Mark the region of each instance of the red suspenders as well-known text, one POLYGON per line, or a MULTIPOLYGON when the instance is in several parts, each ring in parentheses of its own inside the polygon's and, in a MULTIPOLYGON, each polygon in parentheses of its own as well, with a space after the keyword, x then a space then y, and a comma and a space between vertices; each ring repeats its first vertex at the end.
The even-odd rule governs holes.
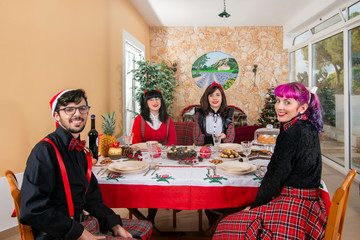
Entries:
MULTIPOLYGON (((53 142, 49 139, 45 138, 40 141, 46 141, 50 143, 54 148, 56 153, 57 159, 59 164, 62 177, 68 206, 69 212, 69 216, 72 217, 74 216, 74 209, 69 182, 68 177, 64 163, 60 154, 57 148, 53 142)), ((85 153, 86 152, 88 168, 87 171, 87 178, 90 185, 91 174, 92 170, 92 159, 90 153, 84 149, 85 153)), ((87 193, 87 188, 86 191, 87 193)))

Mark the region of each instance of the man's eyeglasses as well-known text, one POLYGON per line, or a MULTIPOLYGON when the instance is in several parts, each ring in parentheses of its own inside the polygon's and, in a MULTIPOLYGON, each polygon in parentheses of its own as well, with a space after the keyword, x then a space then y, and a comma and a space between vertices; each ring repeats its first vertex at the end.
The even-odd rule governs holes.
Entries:
POLYGON ((86 105, 82 105, 84 106, 74 107, 67 107, 60 109, 56 110, 59 111, 63 110, 67 115, 71 115, 75 114, 76 110, 78 109, 81 114, 87 114, 89 112, 90 108, 90 106, 86 105))

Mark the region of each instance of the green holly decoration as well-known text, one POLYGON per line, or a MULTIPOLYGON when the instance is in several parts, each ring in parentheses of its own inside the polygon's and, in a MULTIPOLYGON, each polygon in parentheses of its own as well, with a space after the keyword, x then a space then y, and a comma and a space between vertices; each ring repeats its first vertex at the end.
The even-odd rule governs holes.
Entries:
POLYGON ((155 181, 159 182, 163 182, 162 181, 169 183, 168 179, 169 181, 170 179, 175 180, 175 178, 174 178, 171 176, 170 176, 167 174, 160 175, 156 174, 156 176, 151 179, 158 179, 155 181))
POLYGON ((206 174, 207 177, 203 179, 206 180, 210 180, 210 183, 217 183, 222 184, 221 180, 227 180, 229 179, 219 175, 212 175, 206 174))
POLYGON ((117 173, 118 174, 113 173, 109 173, 106 178, 106 180, 116 180, 118 183, 118 179, 121 178, 123 178, 123 176, 121 176, 121 175, 117 173))

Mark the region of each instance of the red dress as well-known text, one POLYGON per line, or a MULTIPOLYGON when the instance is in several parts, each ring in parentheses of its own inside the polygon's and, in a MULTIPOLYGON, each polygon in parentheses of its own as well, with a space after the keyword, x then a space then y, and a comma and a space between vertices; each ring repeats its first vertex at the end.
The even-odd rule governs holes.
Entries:
POLYGON ((162 123, 159 129, 155 130, 145 121, 145 128, 144 139, 142 138, 141 129, 141 115, 139 115, 135 118, 132 130, 133 134, 134 134, 132 144, 134 144, 149 141, 157 141, 160 143, 165 141, 167 136, 167 141, 166 145, 170 146, 174 144, 175 146, 176 144, 176 133, 174 125, 172 120, 169 116, 169 122, 168 137, 167 134, 167 128, 166 123, 162 123))

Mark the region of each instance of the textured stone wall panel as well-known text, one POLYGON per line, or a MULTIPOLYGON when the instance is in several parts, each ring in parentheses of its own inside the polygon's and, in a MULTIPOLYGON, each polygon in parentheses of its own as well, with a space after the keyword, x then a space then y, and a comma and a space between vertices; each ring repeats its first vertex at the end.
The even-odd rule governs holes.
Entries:
POLYGON ((206 53, 214 51, 220 51, 229 54, 235 58, 239 66, 239 71, 238 78, 230 88, 225 91, 227 101, 229 105, 234 105, 242 109, 248 116, 248 124, 251 125, 255 124, 263 107, 267 91, 269 87, 288 82, 288 53, 286 49, 283 49, 282 42, 283 31, 282 27, 262 27, 151 27, 150 34, 150 60, 158 63, 164 61, 170 64, 177 63, 177 70, 176 76, 178 83, 175 95, 176 99, 173 110, 173 116, 175 121, 181 121, 181 113, 184 108, 190 105, 198 104, 203 92, 195 83, 191 74, 191 68, 196 59, 206 53), (256 77, 254 76, 253 69, 254 64, 258 64, 256 77))

